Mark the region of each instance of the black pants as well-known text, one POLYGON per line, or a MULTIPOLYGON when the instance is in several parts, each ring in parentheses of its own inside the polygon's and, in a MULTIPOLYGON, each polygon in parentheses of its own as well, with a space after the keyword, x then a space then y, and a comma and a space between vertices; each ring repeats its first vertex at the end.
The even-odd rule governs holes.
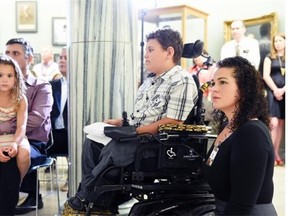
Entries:
POLYGON ((0 215, 14 215, 15 208, 17 204, 19 196, 20 175, 15 158, 14 158, 9 161, 5 163, 0 162, 0 215))
POLYGON ((47 154, 48 156, 59 155, 67 155, 68 157, 68 134, 67 129, 53 129, 52 134, 53 132, 53 145, 47 150, 47 154))
MULTIPOLYGON (((30 156, 31 158, 31 165, 30 167, 41 164, 42 163, 46 160, 46 143, 38 141, 33 140, 29 140, 29 141, 31 148, 30 156)), ((31 196, 36 197, 36 191, 37 175, 36 171, 28 171, 28 172, 24 178, 21 185, 20 191, 23 192, 27 193, 31 196)))
POLYGON ((118 172, 111 172, 104 174, 106 169, 113 166, 120 167, 126 167, 134 162, 135 154, 136 151, 140 145, 139 140, 120 143, 114 140, 110 141, 107 145, 103 147, 103 145, 90 140, 86 138, 82 151, 82 180, 77 195, 82 198, 95 203, 96 206, 107 207, 109 208, 123 202, 121 198, 121 201, 115 200, 115 197, 119 198, 116 193, 110 192, 97 197, 98 193, 92 192, 99 187, 103 185, 111 184, 113 185, 119 183, 120 177, 118 172))

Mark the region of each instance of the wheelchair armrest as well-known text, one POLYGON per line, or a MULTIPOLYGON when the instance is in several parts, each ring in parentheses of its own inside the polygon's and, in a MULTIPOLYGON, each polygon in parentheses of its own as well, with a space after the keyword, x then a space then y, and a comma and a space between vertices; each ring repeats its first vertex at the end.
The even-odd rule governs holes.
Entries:
POLYGON ((104 128, 104 134, 109 137, 119 142, 120 142, 137 139, 137 133, 135 127, 133 126, 117 127, 107 126, 105 127, 104 128))

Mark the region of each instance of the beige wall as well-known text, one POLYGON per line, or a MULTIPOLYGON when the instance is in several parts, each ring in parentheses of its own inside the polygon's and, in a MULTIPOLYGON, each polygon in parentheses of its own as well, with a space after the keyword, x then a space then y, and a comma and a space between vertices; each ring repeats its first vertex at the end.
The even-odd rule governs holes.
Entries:
MULTIPOLYGON (((244 19, 256 17, 273 12, 277 12, 279 19, 279 31, 285 31, 285 21, 284 10, 287 5, 284 0, 202 0, 168 0, 157 0, 157 6, 166 6, 178 4, 187 4, 199 9, 209 14, 208 21, 208 50, 214 59, 218 60, 220 56, 220 48, 224 42, 223 31, 223 20, 244 19)), ((46 45, 52 45, 52 17, 66 17, 68 13, 68 6, 69 0, 45 0, 37 1, 38 5, 38 33, 16 33, 15 8, 15 0, 0 0, 0 24, 1 28, 0 41, 0 53, 2 53, 7 40, 13 37, 24 37, 32 43, 36 53, 40 53, 41 46, 46 45)), ((53 46, 54 52, 59 52, 61 47, 53 46)), ((138 30, 140 34, 140 26, 138 30)))
POLYGON ((209 14, 208 21, 208 51, 215 60, 219 60, 220 56, 220 49, 224 42, 223 22, 226 20, 243 19, 247 19, 257 17, 274 12, 278 14, 279 21, 278 23, 279 27, 279 31, 285 32, 285 21, 284 10, 286 1, 282 0, 223 0, 191 0, 185 2, 190 2, 190 5, 206 12, 209 14))
MULTIPOLYGON (((0 39, 0 53, 4 53, 3 52, 5 48, 5 44, 9 39, 17 37, 23 37, 27 39, 32 45, 34 49, 35 53, 40 53, 42 46, 48 45, 52 46, 52 17, 66 17, 68 13, 68 4, 69 0, 43 0, 37 1, 38 15, 38 29, 37 33, 16 33, 16 8, 15 4, 16 0, 0 0, 0 24, 1 28, 0 39)), ((61 46, 54 46, 53 49, 54 53, 59 53, 61 49, 61 46)))

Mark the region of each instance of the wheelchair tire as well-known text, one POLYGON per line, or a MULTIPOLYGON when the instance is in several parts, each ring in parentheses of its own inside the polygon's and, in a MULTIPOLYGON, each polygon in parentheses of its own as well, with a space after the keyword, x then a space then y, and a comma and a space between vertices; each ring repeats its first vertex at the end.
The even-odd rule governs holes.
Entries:
POLYGON ((172 212, 169 213, 169 216, 171 215, 176 216, 214 216, 215 206, 216 205, 206 204, 205 205, 197 206, 198 207, 193 207, 190 209, 188 208, 176 210, 172 212))
POLYGON ((145 204, 140 202, 134 205, 130 211, 128 216, 138 216, 142 215, 149 216, 199 216, 214 216, 215 206, 215 204, 208 199, 207 200, 203 200, 199 202, 195 202, 193 201, 184 205, 177 205, 180 203, 176 201, 175 203, 165 204, 164 203, 160 201, 155 203, 151 205, 148 204, 149 202, 145 204))

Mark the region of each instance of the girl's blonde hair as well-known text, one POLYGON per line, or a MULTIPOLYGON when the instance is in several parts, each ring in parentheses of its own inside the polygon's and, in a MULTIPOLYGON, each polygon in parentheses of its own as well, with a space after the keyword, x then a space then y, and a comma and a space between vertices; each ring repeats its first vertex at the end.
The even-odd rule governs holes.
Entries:
POLYGON ((17 111, 21 102, 23 98, 23 94, 24 96, 26 92, 26 86, 24 81, 22 72, 17 62, 10 57, 6 55, 0 55, 0 64, 9 65, 10 65, 14 68, 15 76, 15 85, 12 89, 11 93, 11 97, 13 101, 14 110, 17 111))

